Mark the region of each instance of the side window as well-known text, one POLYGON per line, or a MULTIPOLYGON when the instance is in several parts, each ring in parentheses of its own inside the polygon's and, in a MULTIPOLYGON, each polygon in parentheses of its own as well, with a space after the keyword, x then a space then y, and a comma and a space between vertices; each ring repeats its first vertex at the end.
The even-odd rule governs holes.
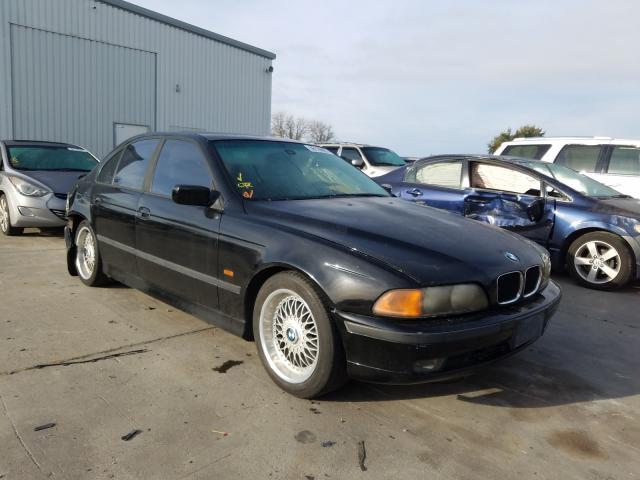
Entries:
POLYGON ((328 146, 330 147, 322 147, 324 148, 332 153, 337 155, 337 153, 339 149, 339 147, 332 146, 334 147, 328 146))
POLYGON ((343 147, 342 149, 341 156, 349 160, 360 159, 362 158, 359 152, 356 148, 350 147, 343 147))
POLYGON ((405 181, 451 188, 460 188, 461 184, 462 168, 462 161, 452 161, 450 162, 430 163, 412 168, 407 170, 405 174, 405 181))
POLYGON ((541 183, 538 179, 513 169, 497 165, 480 163, 475 162, 471 164, 471 176, 470 180, 472 188, 476 188, 536 196, 540 196, 540 187, 541 183))
POLYGON ((592 172, 596 172, 597 163, 603 146, 595 145, 566 145, 560 152, 554 162, 579 172, 581 171, 592 172))
POLYGON ((614 146, 609 163, 608 169, 608 173, 612 174, 635 175, 640 175, 640 148, 629 146, 614 146))
POLYGON ((152 192, 160 195, 171 196, 172 189, 177 185, 190 185, 203 186, 211 188, 212 184, 211 174, 204 157, 197 145, 191 142, 176 140, 167 140, 164 145, 159 156, 154 175, 151 188, 152 192))
POLYGON ((546 145, 538 144, 533 145, 511 145, 505 148, 501 155, 509 156, 513 156, 532 159, 540 160, 549 149, 552 145, 544 144, 546 145))
POLYGON ((111 184, 115 173, 115 171, 118 165, 118 161, 122 153, 121 150, 112 154, 108 157, 101 163, 101 167, 97 177, 97 182, 107 184, 111 184))
POLYGON ((159 139, 150 139, 137 141, 125 147, 114 179, 114 184, 123 187, 135 189, 142 189, 148 164, 160 141, 159 139))

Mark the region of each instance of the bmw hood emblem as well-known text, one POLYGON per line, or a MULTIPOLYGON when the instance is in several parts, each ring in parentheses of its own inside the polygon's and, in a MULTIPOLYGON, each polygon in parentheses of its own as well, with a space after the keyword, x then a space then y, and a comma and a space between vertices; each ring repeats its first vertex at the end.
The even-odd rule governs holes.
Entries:
POLYGON ((513 262, 519 262, 520 260, 518 256, 512 253, 507 251, 508 252, 504 252, 504 256, 509 260, 513 262))

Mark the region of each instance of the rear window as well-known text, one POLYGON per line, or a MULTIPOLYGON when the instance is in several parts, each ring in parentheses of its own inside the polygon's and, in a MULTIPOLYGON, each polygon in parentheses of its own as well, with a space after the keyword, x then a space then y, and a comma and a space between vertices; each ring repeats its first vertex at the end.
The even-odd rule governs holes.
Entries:
POLYGON ((520 157, 524 158, 540 160, 544 156, 551 146, 552 145, 546 144, 538 144, 534 145, 511 145, 506 147, 502 154, 502 155, 520 157))
POLYGON ((595 172, 597 167, 598 160, 602 150, 602 146, 598 145, 566 145, 560 152, 554 162, 579 172, 583 171, 588 172, 595 172))
POLYGON ((21 145, 7 147, 8 156, 11 167, 17 170, 30 171, 90 171, 96 166, 97 162, 95 158, 88 152, 84 149, 72 146, 50 146, 28 145, 21 145))

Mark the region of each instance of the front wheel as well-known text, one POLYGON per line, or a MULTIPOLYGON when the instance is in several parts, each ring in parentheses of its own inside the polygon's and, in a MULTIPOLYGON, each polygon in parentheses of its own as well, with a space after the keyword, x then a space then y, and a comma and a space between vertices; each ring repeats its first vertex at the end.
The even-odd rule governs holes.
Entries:
POLYGON ((275 275, 265 282, 258 294, 254 308, 253 323, 254 334, 260 359, 274 382, 287 392, 301 398, 312 398, 322 395, 338 388, 346 382, 346 362, 338 334, 329 317, 328 309, 313 284, 304 276, 295 272, 284 272, 275 275))
POLYGON ((614 234, 606 232, 592 232, 581 236, 574 241, 569 248, 567 256, 567 265, 572 276, 580 283, 589 288, 603 290, 613 290, 621 288, 628 284, 633 274, 634 268, 634 259, 632 254, 621 238, 614 234))
POLYGON ((107 283, 108 277, 103 273, 101 260, 96 237, 94 232, 89 222, 85 220, 80 223, 77 229, 75 237, 75 247, 76 253, 75 264, 78 275, 83 283, 88 286, 99 286, 107 283))
POLYGON ((0 197, 0 229, 4 235, 8 236, 12 236, 19 235, 23 233, 23 228, 15 227, 12 226, 11 223, 10 213, 8 203, 6 196, 3 193, 0 197))

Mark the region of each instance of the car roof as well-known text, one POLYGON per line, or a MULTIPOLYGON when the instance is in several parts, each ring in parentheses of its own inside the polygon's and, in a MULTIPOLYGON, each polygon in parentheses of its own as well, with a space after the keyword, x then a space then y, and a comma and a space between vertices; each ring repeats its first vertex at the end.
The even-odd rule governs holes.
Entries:
POLYGON ((441 154, 422 158, 418 162, 424 161, 427 162, 445 159, 456 159, 479 160, 488 160, 516 164, 530 169, 529 165, 535 162, 538 163, 541 161, 532 159, 520 157, 499 155, 484 154, 441 154))
POLYGON ((2 140, 2 143, 6 146, 26 146, 30 145, 51 146, 60 146, 65 147, 84 148, 74 144, 69 143, 48 141, 34 140, 2 140))
POLYGON ((537 144, 541 143, 545 144, 566 143, 575 143, 579 144, 582 142, 596 142, 600 141, 609 143, 614 142, 623 142, 635 144, 640 143, 640 139, 625 139, 602 136, 560 136, 556 137, 519 137, 507 142, 503 142, 503 144, 513 145, 514 144, 537 144))
POLYGON ((164 132, 166 131, 160 131, 156 132, 149 132, 141 134, 126 140, 125 143, 133 139, 158 136, 173 137, 184 137, 196 139, 203 139, 212 141, 227 140, 247 140, 270 141, 274 141, 292 143, 298 143, 303 144, 309 142, 303 142, 291 139, 271 136, 265 136, 241 134, 210 132, 176 131, 164 132))
MULTIPOLYGON (((357 147, 361 148, 366 147, 374 147, 374 145, 361 143, 345 142, 332 142, 328 143, 320 143, 316 144, 319 146, 326 147, 330 146, 333 147, 357 147)), ((386 148, 384 147, 376 147, 379 148, 386 148)))

